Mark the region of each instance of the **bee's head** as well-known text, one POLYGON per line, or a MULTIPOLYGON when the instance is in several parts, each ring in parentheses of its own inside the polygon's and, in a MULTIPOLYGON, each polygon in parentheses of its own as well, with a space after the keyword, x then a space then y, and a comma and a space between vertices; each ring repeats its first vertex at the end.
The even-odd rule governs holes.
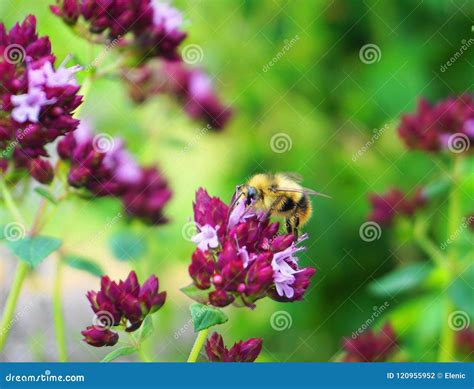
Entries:
POLYGON ((239 195, 245 197, 247 206, 257 199, 258 193, 257 189, 255 187, 245 184, 243 185, 239 185, 237 188, 239 195))

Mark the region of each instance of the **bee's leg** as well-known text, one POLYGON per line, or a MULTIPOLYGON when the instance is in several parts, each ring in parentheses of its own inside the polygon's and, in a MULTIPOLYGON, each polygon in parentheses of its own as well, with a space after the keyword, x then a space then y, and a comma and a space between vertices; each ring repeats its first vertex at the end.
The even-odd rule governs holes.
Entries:
POLYGON ((288 234, 291 234, 293 231, 293 227, 291 222, 291 218, 287 218, 285 219, 286 225, 286 229, 288 234))
POLYGON ((295 215, 294 217, 293 215, 294 224, 293 228, 294 232, 294 240, 297 241, 299 236, 299 217, 295 215))

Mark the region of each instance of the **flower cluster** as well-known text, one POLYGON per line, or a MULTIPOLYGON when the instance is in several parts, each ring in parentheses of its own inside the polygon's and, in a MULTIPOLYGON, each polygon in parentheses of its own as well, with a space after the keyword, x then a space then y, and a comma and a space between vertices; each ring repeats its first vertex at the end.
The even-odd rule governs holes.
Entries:
POLYGON ((377 362, 386 361, 389 356, 397 348, 397 339, 394 331, 390 323, 387 323, 378 334, 371 330, 370 330, 360 335, 355 339, 351 338, 344 338, 343 344, 346 354, 344 359, 348 362, 377 362))
POLYGON ((375 194, 369 194, 369 200, 372 206, 372 210, 368 218, 370 220, 382 225, 390 225, 396 216, 404 215, 405 216, 411 216, 415 213, 417 209, 421 208, 425 205, 427 200, 422 189, 418 188, 415 193, 411 198, 406 195, 400 190, 396 188, 392 188, 386 193, 381 195, 375 194))
POLYGON ((201 69, 191 69, 185 66, 182 62, 174 61, 154 61, 137 69, 124 71, 123 76, 129 87, 129 93, 133 100, 137 102, 142 102, 151 96, 158 94, 163 94, 176 97, 179 102, 183 105, 185 111, 192 119, 199 120, 207 124, 214 129, 221 129, 225 127, 232 115, 232 110, 221 102, 215 92, 210 77, 201 69))
MULTIPOLYGON (((474 143, 474 99, 469 95, 462 95, 457 97, 443 100, 434 105, 423 99, 419 101, 418 109, 415 114, 403 116, 401 122, 399 129, 399 134, 408 148, 436 152, 449 147, 454 147, 450 143, 455 141, 451 137, 454 133, 463 138, 466 143, 474 143)), ((463 141, 460 137, 457 141, 463 141)))
POLYGON ((474 351, 474 330, 472 327, 468 327, 458 332, 456 337, 456 341, 457 347, 461 352, 465 352, 467 354, 472 354, 474 351))
POLYGON ((68 176, 69 184, 77 188, 85 188, 96 196, 112 196, 121 198, 128 216, 139 218, 150 224, 164 224, 167 220, 163 213, 163 208, 172 196, 166 181, 155 167, 140 167, 125 148, 123 142, 119 139, 115 139, 101 135, 95 136, 83 120, 77 130, 67 136, 58 143, 58 153, 62 159, 70 161, 71 166, 68 176))
POLYGON ((42 183, 49 183, 53 178, 53 169, 47 158, 46 146, 60 136, 75 130, 79 122, 72 117, 74 110, 81 104, 82 98, 77 95, 80 88, 75 81, 75 75, 81 68, 77 66, 67 68, 65 60, 59 67, 55 68, 55 58, 51 51, 51 45, 48 37, 39 38, 36 32, 36 18, 30 15, 21 24, 17 24, 7 33, 3 24, 0 24, 0 145, 0 171, 6 171, 11 160, 15 167, 28 170, 35 179, 42 183))
POLYGON ((260 353, 262 348, 263 339, 257 338, 253 338, 236 343, 229 349, 225 347, 222 336, 215 332, 214 332, 207 341, 205 347, 206 353, 209 361, 216 362, 254 362, 260 353))
POLYGON ((205 296, 204 300, 215 306, 223 307, 233 303, 238 306, 256 307, 254 302, 266 296, 278 301, 289 302, 303 299, 315 269, 310 267, 300 268, 295 254, 305 248, 297 246, 292 234, 278 235, 279 223, 270 223, 268 215, 254 212, 240 200, 232 210, 218 198, 209 196, 205 189, 199 189, 196 194, 196 200, 194 204, 194 219, 198 232, 192 239, 198 246, 192 256, 189 272, 195 286, 205 296))
POLYGON ((103 276, 101 280, 101 288, 99 292, 91 291, 87 292, 87 297, 96 316, 95 324, 88 327, 81 332, 84 337, 84 341, 93 346, 98 347, 115 345, 119 338, 118 334, 110 329, 110 328, 122 325, 126 332, 132 332, 140 328, 143 321, 147 315, 152 314, 161 308, 165 302, 166 298, 166 292, 159 292, 159 281, 157 277, 153 275, 140 286, 136 275, 133 270, 128 276, 125 281, 120 280, 118 283, 110 280, 108 276, 103 276))
POLYGON ((56 5, 51 6, 51 10, 68 24, 79 30, 87 29, 89 33, 104 41, 117 39, 121 41, 120 46, 137 56, 137 61, 142 62, 145 58, 160 57, 175 60, 180 58, 177 49, 180 44, 185 38, 187 34, 180 30, 183 20, 181 13, 164 1, 154 0, 136 0, 132 1, 114 0, 57 0, 56 5))

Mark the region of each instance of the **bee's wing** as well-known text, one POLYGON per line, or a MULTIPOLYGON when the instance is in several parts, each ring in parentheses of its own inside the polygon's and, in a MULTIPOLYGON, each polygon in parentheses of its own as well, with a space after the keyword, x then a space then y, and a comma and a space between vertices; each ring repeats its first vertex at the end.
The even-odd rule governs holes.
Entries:
POLYGON ((298 173, 292 172, 284 172, 279 174, 297 183, 301 183, 303 181, 303 177, 298 173))
POLYGON ((288 189, 282 188, 278 187, 280 188, 276 188, 275 191, 280 192, 290 192, 303 193, 307 195, 322 196, 320 197, 332 198, 331 196, 318 192, 308 188, 295 189, 295 188, 288 189))

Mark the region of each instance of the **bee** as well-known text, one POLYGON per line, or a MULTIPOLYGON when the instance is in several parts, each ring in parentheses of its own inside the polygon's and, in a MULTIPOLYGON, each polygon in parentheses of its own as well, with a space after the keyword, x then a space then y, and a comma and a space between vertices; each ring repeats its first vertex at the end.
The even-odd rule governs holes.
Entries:
POLYGON ((257 174, 251 177, 246 184, 237 186, 234 204, 242 197, 245 197, 246 205, 254 207, 257 211, 265 211, 268 215, 285 218, 287 232, 293 234, 296 240, 298 239, 299 229, 308 222, 312 215, 312 205, 310 201, 310 196, 317 195, 325 197, 330 197, 323 194, 301 186, 302 177, 295 173, 278 173, 274 174, 257 174))

